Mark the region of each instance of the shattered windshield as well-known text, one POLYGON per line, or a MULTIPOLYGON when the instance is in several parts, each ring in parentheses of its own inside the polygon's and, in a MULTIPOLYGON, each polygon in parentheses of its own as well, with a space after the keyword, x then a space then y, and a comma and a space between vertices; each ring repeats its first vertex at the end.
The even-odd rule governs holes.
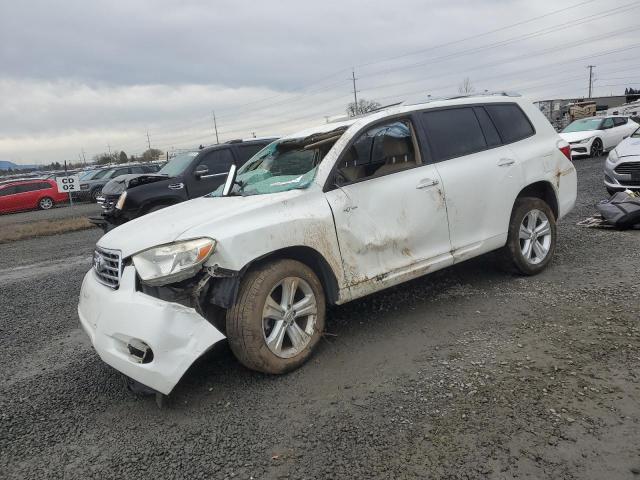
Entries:
MULTIPOLYGON (((303 189, 308 187, 314 179, 318 166, 327 153, 348 127, 341 127, 332 131, 298 138, 287 138, 271 143, 256 154, 242 167, 238 171, 235 183, 229 195, 259 195, 280 192, 295 189, 303 189)), ((222 196, 222 185, 209 196, 222 196)))
POLYGON ((158 174, 163 175, 170 177, 174 177, 182 174, 185 169, 190 165, 193 158, 197 156, 199 152, 195 151, 193 152, 189 152, 178 155, 173 158, 165 165, 158 172, 158 174))

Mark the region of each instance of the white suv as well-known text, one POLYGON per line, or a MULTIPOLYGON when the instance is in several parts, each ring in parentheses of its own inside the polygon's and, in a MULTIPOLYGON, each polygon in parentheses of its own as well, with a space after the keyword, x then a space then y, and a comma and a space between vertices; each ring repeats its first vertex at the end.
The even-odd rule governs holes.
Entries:
POLYGON ((80 321, 103 361, 157 392, 169 394, 189 366, 216 343, 226 338, 235 356, 247 367, 267 373, 282 373, 297 367, 307 360, 324 331, 326 305, 344 303, 499 248, 520 272, 530 275, 542 271, 552 259, 556 242, 556 221, 572 209, 576 199, 576 172, 570 160, 569 144, 562 140, 536 107, 519 97, 503 94, 435 101, 423 104, 395 107, 340 123, 329 123, 277 140, 255 155, 237 173, 233 167, 224 186, 209 195, 140 217, 109 232, 98 241, 92 270, 84 277, 78 310, 80 321))

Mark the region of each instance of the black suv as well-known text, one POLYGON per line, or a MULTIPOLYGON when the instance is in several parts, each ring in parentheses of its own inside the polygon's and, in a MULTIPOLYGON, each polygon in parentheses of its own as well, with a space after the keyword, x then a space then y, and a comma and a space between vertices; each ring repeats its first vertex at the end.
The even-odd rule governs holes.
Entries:
POLYGON ((180 154, 171 159, 157 174, 139 175, 123 175, 108 182, 102 189, 102 195, 98 200, 104 210, 100 217, 90 217, 91 222, 101 227, 106 232, 121 224, 150 212, 191 199, 202 196, 213 191, 224 182, 231 165, 234 163, 239 167, 256 153, 275 139, 237 140, 180 154))

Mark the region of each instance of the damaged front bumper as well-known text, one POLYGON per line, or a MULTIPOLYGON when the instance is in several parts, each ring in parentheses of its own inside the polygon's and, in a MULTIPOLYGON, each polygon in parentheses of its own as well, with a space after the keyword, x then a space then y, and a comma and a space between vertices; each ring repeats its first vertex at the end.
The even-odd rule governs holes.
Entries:
POLYGON ((224 335, 194 309, 177 303, 161 300, 136 290, 136 274, 134 266, 126 266, 123 271, 119 287, 115 290, 99 283, 93 270, 86 274, 82 285, 78 310, 80 322, 102 360, 114 368, 144 385, 164 394, 169 394, 192 363, 218 342, 225 339, 224 335))

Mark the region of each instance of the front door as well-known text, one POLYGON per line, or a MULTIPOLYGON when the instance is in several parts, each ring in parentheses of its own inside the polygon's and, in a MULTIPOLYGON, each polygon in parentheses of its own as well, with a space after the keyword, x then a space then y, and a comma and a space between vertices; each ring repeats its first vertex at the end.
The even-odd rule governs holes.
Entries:
POLYGON ((233 162, 233 156, 230 149, 224 148, 211 151, 205 154, 195 162, 195 168, 190 172, 187 185, 189 198, 194 198, 202 196, 212 192, 225 181, 228 172, 233 162))
POLYGON ((334 187, 325 194, 334 215, 337 235, 345 274, 345 283, 351 287, 353 298, 376 290, 376 285, 385 286, 405 280, 428 265, 436 263, 451 263, 449 234, 442 186, 436 169, 431 165, 425 165, 412 123, 406 118, 377 125, 360 134, 338 162, 334 187))

